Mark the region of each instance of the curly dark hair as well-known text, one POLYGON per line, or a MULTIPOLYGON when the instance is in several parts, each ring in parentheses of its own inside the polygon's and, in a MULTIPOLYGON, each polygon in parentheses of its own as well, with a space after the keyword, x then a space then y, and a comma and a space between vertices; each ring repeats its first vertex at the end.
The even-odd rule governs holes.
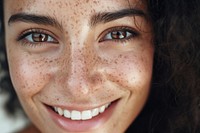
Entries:
MULTIPOLYGON (((155 36, 154 37, 155 51, 153 73, 153 78, 150 96, 143 110, 126 132, 131 132, 132 129, 137 133, 195 133, 200 132, 200 1, 198 0, 148 0, 148 10, 153 26, 155 36)), ((1 23, 0 40, 0 68, 1 69, 0 87, 10 95, 5 107, 9 113, 13 114, 21 107, 18 100, 10 79, 7 60, 6 59, 6 55, 4 41, 3 14, 3 0, 0 0, 0 19, 1 23)))
POLYGON ((153 73, 153 78, 151 92, 147 105, 136 121, 129 128, 140 133, 200 133, 200 38, 200 1, 196 0, 186 1, 188 0, 158 0, 157 6, 154 0, 149 0, 149 10, 153 23, 155 36, 154 40, 155 46, 155 53, 153 73))

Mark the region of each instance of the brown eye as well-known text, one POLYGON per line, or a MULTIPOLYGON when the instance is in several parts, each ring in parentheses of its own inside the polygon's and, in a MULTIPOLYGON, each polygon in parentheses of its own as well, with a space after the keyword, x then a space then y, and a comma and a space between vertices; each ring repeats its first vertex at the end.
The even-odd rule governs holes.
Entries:
POLYGON ((128 33, 125 31, 114 31, 110 33, 110 37, 113 39, 123 39, 127 37, 128 33))
POLYGON ((43 33, 37 33, 31 32, 26 34, 22 37, 20 38, 24 39, 23 38, 27 41, 31 43, 44 43, 42 42, 46 43, 44 42, 53 43, 58 43, 58 41, 51 36, 47 34, 43 33))
POLYGON ((35 42, 44 42, 48 41, 48 35, 44 34, 37 33, 33 33, 32 36, 32 40, 35 42))
POLYGON ((116 41, 127 40, 134 37, 138 35, 138 33, 132 30, 128 29, 116 29, 112 30, 103 36, 104 37, 100 39, 100 42, 105 41, 110 41, 114 40, 116 41))

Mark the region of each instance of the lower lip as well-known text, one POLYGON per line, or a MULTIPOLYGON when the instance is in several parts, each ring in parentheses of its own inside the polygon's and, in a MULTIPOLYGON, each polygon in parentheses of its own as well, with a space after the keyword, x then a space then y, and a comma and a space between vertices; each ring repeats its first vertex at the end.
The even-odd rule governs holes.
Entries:
POLYGON ((66 131, 71 132, 83 132, 90 131, 101 126, 101 125, 105 124, 106 121, 110 118, 113 113, 115 106, 116 108, 117 101, 115 101, 101 114, 89 120, 78 120, 74 121, 72 120, 59 115, 60 114, 55 113, 48 105, 47 108, 47 109, 50 114, 51 117, 56 124, 60 127, 66 131))

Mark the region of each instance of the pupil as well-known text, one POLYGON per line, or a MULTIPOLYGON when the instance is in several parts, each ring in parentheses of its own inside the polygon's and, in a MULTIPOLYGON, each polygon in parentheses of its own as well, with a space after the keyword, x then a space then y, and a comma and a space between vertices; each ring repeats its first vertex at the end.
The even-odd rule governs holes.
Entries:
POLYGON ((36 34, 36 33, 32 35, 33 40, 36 42, 43 42, 47 41, 47 35, 43 34, 36 34))
POLYGON ((120 31, 114 31, 116 32, 112 32, 111 35, 114 39, 122 39, 126 37, 126 32, 120 31))

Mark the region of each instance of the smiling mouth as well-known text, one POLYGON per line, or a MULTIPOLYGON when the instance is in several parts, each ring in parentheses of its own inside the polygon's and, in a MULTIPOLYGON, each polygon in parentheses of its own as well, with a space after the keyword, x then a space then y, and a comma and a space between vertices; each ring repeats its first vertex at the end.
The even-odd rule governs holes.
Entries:
POLYGON ((100 114, 104 113, 105 110, 108 109, 111 104, 112 103, 108 103, 104 105, 93 109, 80 111, 74 110, 70 111, 66 109, 63 109, 59 107, 52 107, 54 112, 58 114, 59 115, 64 117, 75 121, 80 120, 89 120, 100 114))

